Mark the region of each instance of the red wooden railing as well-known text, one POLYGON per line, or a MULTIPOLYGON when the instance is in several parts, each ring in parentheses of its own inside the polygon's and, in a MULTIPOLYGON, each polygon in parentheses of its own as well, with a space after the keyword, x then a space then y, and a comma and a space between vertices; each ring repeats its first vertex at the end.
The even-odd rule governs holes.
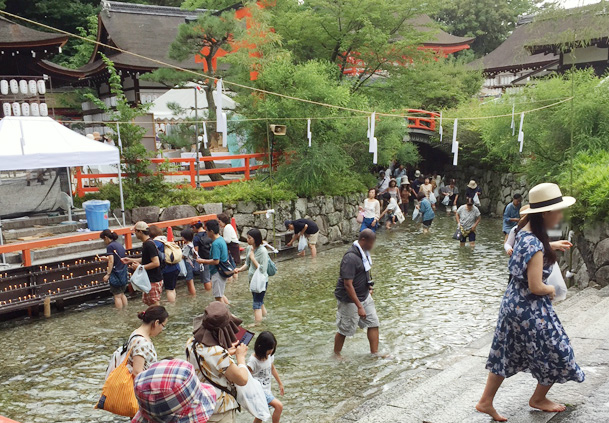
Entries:
POLYGON ((412 116, 408 117, 408 128, 411 129, 431 131, 436 131, 436 118, 440 117, 439 113, 416 109, 408 109, 407 113, 412 114, 410 113, 420 114, 424 116, 412 116))
MULTIPOLYGON (((92 231, 73 235, 57 237, 0 245, 0 254, 22 251, 22 264, 25 266, 32 266, 31 250, 47 247, 51 247, 78 242, 94 240, 100 240, 100 231, 92 231)), ((189 225, 199 221, 203 222, 218 218, 215 214, 211 215, 203 215, 195 217, 186 218, 150 223, 161 228, 189 225)), ((131 227, 113 229, 113 231, 119 235, 124 235, 125 249, 132 249, 131 227)))
MULTIPOLYGON (((204 156, 199 159, 200 163, 225 160, 244 160, 244 166, 223 168, 209 169, 201 168, 198 175, 225 174, 244 173, 243 179, 231 179, 219 181, 201 182, 200 187, 212 187, 224 185, 251 179, 251 172, 263 168, 268 168, 268 164, 258 165, 251 166, 251 160, 256 159, 261 160, 265 159, 269 156, 263 152, 258 154, 248 154, 217 156, 204 156)), ((197 175, 195 158, 158 158, 149 160, 154 164, 173 163, 177 163, 188 164, 188 170, 162 171, 155 172, 166 176, 188 176, 192 187, 196 188, 196 183, 197 175)), ((114 178, 118 178, 118 173, 112 173, 99 174, 91 173, 83 173, 81 168, 77 168, 76 177, 76 195, 82 197, 89 192, 98 192, 100 187, 94 186, 85 186, 84 180, 94 180, 114 178)), ((121 176, 125 177, 127 176, 124 172, 121 176)))

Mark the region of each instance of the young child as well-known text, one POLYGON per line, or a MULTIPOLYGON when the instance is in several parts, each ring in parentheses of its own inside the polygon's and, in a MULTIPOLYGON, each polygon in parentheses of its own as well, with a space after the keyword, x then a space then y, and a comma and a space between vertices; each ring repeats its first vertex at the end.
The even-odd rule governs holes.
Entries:
POLYGON ((194 296, 196 295, 196 291, 194 283, 194 272, 195 266, 200 266, 197 262, 198 255, 195 249, 193 244, 194 234, 192 230, 188 228, 181 231, 181 236, 184 241, 184 245, 182 249, 183 259, 185 263, 186 267, 187 273, 185 278, 187 283, 188 289, 190 295, 194 296))
MULTIPOLYGON (((274 377, 279 385, 279 392, 282 397, 284 394, 284 388, 274 364, 274 355, 276 350, 277 342, 275 337, 271 332, 265 331, 259 334, 255 343, 254 354, 250 356, 247 365, 254 378, 260 382, 263 388, 267 398, 268 405, 274 408, 272 419, 272 423, 279 423, 280 418, 283 408, 282 403, 272 395, 271 386, 271 376, 274 377)), ((255 418, 254 423, 261 423, 261 420, 255 418)))

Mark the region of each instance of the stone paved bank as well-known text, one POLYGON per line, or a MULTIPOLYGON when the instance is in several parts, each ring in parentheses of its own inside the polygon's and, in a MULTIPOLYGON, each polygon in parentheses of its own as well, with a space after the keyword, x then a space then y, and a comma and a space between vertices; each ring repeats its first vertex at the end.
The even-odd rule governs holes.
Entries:
MULTIPOLYGON (((513 423, 607 423, 609 418, 609 288, 598 290, 589 288, 574 294, 555 308, 573 343, 576 359, 586 374, 586 381, 580 384, 572 382, 562 385, 555 385, 550 392, 550 397, 570 406, 565 413, 545 413, 533 410, 527 404, 537 382, 528 374, 522 373, 506 380, 497 395, 495 407, 513 423)), ((476 412, 474 407, 483 390, 487 375, 485 365, 492 337, 491 333, 462 350, 447 354, 443 360, 419 370, 404 372, 401 380, 387 387, 386 392, 378 397, 368 400, 362 392, 362 406, 337 421, 341 423, 486 423, 491 421, 489 417, 476 412)))

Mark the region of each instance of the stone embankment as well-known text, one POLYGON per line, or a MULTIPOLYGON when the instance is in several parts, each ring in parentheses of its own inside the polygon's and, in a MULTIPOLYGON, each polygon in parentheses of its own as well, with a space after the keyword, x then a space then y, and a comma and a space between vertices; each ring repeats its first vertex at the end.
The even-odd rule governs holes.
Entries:
MULTIPOLYGON (((537 384, 530 374, 522 373, 506 380, 497 395, 495 407, 508 418, 510 423, 603 423, 609 421, 609 315, 609 287, 601 290, 590 288, 575 293, 566 300, 556 306, 557 312, 573 344, 576 360, 586 374, 586 381, 580 384, 572 382, 562 385, 555 385, 550 392, 549 397, 569 406, 565 413, 546 413, 531 409, 528 405, 528 401, 537 384)), ((490 333, 462 350, 446 356, 432 365, 405 373, 401 379, 379 396, 368 400, 362 395, 362 405, 337 421, 341 423, 486 423, 491 421, 489 417, 475 411, 474 407, 482 393, 488 373, 485 367, 492 337, 490 333)))
MULTIPOLYGON (((265 214, 254 215, 253 212, 266 210, 274 208, 271 204, 257 204, 253 202, 239 202, 235 204, 227 204, 217 203, 194 206, 186 205, 179 205, 168 207, 164 209, 154 206, 136 208, 126 212, 127 222, 135 222, 141 220, 149 223, 197 216, 202 213, 209 214, 218 214, 224 212, 235 219, 241 240, 245 240, 247 232, 253 228, 260 229, 264 238, 271 244, 276 236, 280 236, 286 232, 284 221, 302 218, 307 218, 316 222, 320 229, 319 244, 323 245, 334 242, 352 240, 359 231, 359 225, 356 220, 359 205, 363 202, 364 194, 353 194, 344 196, 319 196, 311 198, 301 198, 291 201, 281 201, 274 204, 275 218, 267 218, 265 214)), ((117 216, 121 212, 114 210, 117 216)))

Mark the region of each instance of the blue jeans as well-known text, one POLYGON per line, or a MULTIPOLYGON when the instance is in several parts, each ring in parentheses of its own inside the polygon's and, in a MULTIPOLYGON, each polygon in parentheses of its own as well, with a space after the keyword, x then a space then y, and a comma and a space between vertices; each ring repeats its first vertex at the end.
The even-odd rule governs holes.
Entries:
POLYGON ((375 219, 373 218, 364 218, 360 228, 360 232, 364 230, 365 229, 370 229, 375 232, 378 226, 378 221, 376 225, 372 226, 372 224, 375 219))

